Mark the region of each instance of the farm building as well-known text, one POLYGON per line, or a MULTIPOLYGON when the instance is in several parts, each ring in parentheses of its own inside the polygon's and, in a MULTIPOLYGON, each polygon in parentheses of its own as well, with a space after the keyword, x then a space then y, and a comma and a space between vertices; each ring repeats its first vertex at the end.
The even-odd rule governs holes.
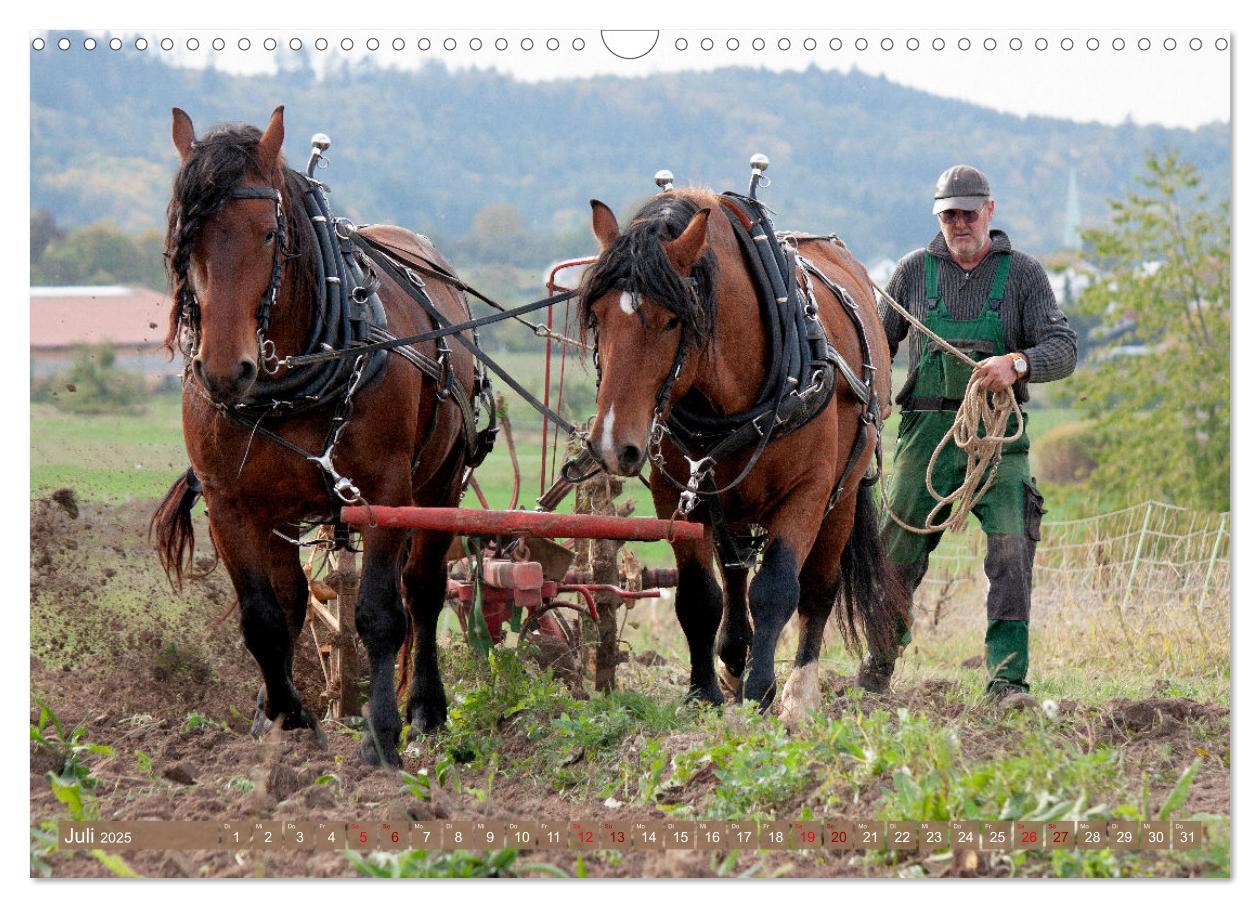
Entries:
POLYGON ((142 374, 151 387, 178 385, 181 361, 169 359, 163 343, 167 328, 170 303, 166 295, 149 289, 118 286, 65 286, 61 287, 31 287, 30 292, 30 348, 32 381, 68 370, 80 348, 108 343, 114 348, 117 368, 142 374))

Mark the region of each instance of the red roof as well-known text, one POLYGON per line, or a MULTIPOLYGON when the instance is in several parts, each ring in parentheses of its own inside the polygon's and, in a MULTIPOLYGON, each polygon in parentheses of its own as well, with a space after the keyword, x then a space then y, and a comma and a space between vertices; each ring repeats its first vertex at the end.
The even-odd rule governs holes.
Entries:
POLYGON ((170 300, 166 295, 144 288, 103 286, 99 287, 31 287, 30 292, 30 345, 32 349, 55 349, 108 342, 116 346, 139 347, 156 347, 162 344, 167 331, 170 300))

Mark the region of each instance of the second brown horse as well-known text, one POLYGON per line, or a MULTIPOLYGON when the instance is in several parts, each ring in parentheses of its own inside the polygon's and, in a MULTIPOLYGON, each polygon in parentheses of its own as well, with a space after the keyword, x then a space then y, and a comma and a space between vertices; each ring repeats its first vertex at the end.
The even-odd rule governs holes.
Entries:
MULTIPOLYGON (((857 481, 875 453, 879 425, 863 419, 864 403, 841 380, 827 406, 806 425, 771 441, 746 477, 718 498, 717 504, 731 528, 763 527, 768 535, 759 571, 749 587, 747 567, 718 564, 712 530, 702 542, 674 542, 679 575, 676 610, 691 651, 690 696, 717 704, 724 700, 714 662, 715 644, 727 688, 768 708, 776 693, 774 653, 783 628, 799 607, 801 630, 794 669, 784 691, 783 714, 792 720, 819 705, 817 662, 827 619, 835 610, 847 640, 854 641, 860 625, 873 649, 895 634, 905 601, 893 590, 879 540, 871 488, 857 481), (860 450, 856 473, 830 511, 827 503, 856 445, 860 450), (716 577, 720 566, 726 593, 716 577)), ((664 474, 686 479, 689 465, 667 435, 652 452, 651 430, 682 400, 713 414, 739 414, 752 406, 773 363, 757 290, 721 197, 701 190, 670 190, 651 199, 622 232, 610 208, 593 200, 593 230, 602 252, 584 280, 582 302, 587 328, 596 332, 601 380, 590 448, 609 473, 633 475, 652 457, 651 489, 658 515, 669 518, 679 504, 679 490, 664 474)), ((890 412, 890 362, 867 272, 842 244, 824 237, 801 237, 795 241, 801 255, 852 297, 870 345, 880 415, 890 412)), ((818 280, 815 288, 820 318, 831 343, 857 375, 863 372, 862 344, 852 319, 841 310, 841 300, 818 280)), ((718 460, 712 473, 715 491, 737 479, 753 452, 742 449, 718 460)), ((709 525, 708 509, 695 512, 709 525)))

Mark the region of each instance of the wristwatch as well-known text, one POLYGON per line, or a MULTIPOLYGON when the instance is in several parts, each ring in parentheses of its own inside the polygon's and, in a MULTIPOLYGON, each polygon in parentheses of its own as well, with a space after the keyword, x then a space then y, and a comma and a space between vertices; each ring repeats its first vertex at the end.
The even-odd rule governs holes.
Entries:
POLYGON ((1026 378, 1029 370, 1028 362, 1026 358, 1022 353, 1014 352, 1007 354, 1012 363, 1018 380, 1026 378))

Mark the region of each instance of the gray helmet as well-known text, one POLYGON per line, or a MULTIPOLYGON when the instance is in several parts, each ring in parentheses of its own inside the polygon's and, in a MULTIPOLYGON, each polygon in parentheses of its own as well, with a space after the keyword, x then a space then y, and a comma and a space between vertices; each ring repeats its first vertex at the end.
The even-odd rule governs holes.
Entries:
POLYGON ((976 168, 965 165, 955 165, 942 173, 936 182, 933 211, 934 216, 949 209, 976 210, 990 200, 990 189, 988 181, 984 174, 976 168))

